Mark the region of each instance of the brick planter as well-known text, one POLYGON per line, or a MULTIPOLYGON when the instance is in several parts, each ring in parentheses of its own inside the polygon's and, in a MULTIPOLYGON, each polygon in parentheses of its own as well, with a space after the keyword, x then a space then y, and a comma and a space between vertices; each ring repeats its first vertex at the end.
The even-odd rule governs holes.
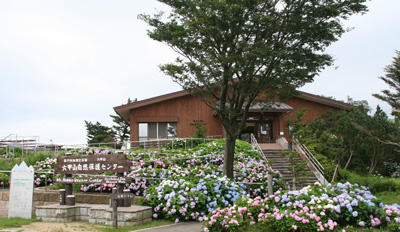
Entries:
MULTIPOLYGON (((79 220, 89 221, 91 223, 110 225, 112 225, 112 208, 107 205, 85 204, 77 204, 73 206, 54 204, 55 205, 37 206, 36 211, 37 218, 47 222, 69 222, 79 220)), ((152 221, 152 208, 143 206, 133 206, 129 207, 118 207, 118 226, 133 226, 138 225, 152 221)))

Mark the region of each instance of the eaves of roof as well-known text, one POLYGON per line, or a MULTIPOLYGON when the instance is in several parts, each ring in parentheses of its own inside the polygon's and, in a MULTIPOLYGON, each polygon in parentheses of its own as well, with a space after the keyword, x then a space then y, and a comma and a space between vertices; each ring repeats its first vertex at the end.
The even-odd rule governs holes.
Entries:
POLYGON ((339 101, 329 98, 312 94, 297 90, 298 93, 300 94, 296 96, 296 97, 314 102, 320 103, 321 104, 330 106, 336 108, 344 110, 349 110, 349 109, 354 107, 353 105, 339 101))
POLYGON ((185 90, 181 90, 183 91, 179 91, 171 93, 150 98, 144 100, 138 101, 131 103, 114 107, 115 112, 122 117, 125 121, 129 122, 129 118, 130 110, 148 105, 154 104, 160 102, 188 95, 190 94, 185 90))
MULTIPOLYGON (((188 95, 190 94, 185 90, 175 92, 171 93, 162 95, 131 103, 114 107, 115 112, 122 117, 125 121, 129 122, 130 110, 145 106, 172 99, 188 95)), ((343 102, 324 97, 312 94, 297 90, 297 92, 300 94, 294 97, 296 97, 307 100, 330 106, 335 108, 347 110, 355 106, 343 102)), ((280 109, 283 111, 290 111, 290 109, 280 109)))

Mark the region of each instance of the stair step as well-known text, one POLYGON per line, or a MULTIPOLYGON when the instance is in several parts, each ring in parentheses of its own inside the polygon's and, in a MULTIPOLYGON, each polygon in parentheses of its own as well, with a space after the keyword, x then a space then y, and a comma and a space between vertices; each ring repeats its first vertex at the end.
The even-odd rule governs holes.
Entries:
MULTIPOLYGON (((295 176, 292 169, 292 163, 295 162, 295 163, 306 162, 299 156, 291 157, 287 156, 283 156, 280 151, 273 151, 263 150, 265 156, 273 170, 279 171, 282 176, 283 181, 293 187, 293 179, 295 176)), ((306 166, 303 171, 299 171, 296 175, 296 190, 306 186, 311 185, 318 181, 311 170, 306 166)))

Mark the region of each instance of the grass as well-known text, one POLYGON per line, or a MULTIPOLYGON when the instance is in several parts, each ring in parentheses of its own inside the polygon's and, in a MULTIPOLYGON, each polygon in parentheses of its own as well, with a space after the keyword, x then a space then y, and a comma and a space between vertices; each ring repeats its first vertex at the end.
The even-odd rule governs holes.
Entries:
POLYGON ((152 220, 152 222, 141 225, 135 226, 130 226, 118 227, 118 229, 115 229, 111 227, 106 227, 98 228, 102 231, 107 232, 125 232, 143 229, 162 226, 173 224, 175 223, 173 221, 163 220, 159 219, 161 220, 152 220))
POLYGON ((382 192, 375 194, 376 197, 381 199, 382 200, 384 204, 390 204, 388 205, 396 204, 394 203, 400 204, 400 192, 382 192))
MULTIPOLYGON (((121 226, 116 229, 112 228, 112 227, 99 224, 95 225, 91 224, 87 222, 79 228, 75 228, 74 230, 78 229, 85 230, 99 231, 110 232, 125 232, 143 229, 162 226, 169 225, 175 223, 173 221, 163 220, 159 219, 161 220, 153 220, 152 222, 141 225, 135 226, 121 226)), ((0 217, 0 229, 20 227, 23 225, 27 225, 33 222, 37 222, 40 220, 34 219, 11 218, 0 217)), ((61 230, 56 232, 60 232, 65 231, 62 229, 61 230)), ((65 224, 65 227, 68 228, 68 224, 65 224)))
POLYGON ((39 220, 35 219, 31 219, 13 218, 6 218, 0 217, 0 229, 14 227, 21 227, 22 225, 26 225, 32 223, 32 222, 36 222, 39 220))

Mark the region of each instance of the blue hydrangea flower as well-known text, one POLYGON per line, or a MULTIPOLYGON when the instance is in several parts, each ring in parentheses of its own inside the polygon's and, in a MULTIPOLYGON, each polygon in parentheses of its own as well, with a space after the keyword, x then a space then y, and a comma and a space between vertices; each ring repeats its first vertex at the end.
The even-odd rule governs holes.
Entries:
POLYGON ((352 212, 353 217, 357 217, 358 216, 358 212, 357 211, 353 211, 353 214, 352 212))

